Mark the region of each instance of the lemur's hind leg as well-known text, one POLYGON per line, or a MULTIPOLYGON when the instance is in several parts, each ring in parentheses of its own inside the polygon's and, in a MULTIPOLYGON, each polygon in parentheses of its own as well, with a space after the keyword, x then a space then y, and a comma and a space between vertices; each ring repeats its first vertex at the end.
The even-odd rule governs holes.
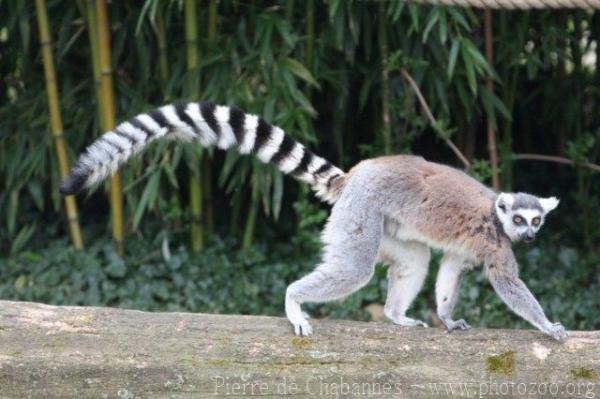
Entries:
POLYGON ((456 329, 465 330, 470 328, 469 324, 463 319, 457 320, 452 320, 452 314, 458 298, 460 287, 464 273, 474 266, 462 257, 449 253, 445 253, 441 261, 436 283, 436 292, 437 312, 438 316, 449 332, 456 329))
POLYGON ((301 304, 306 302, 319 303, 341 299, 353 293, 365 285, 372 277, 382 232, 382 216, 377 212, 366 207, 357 210, 348 204, 337 204, 333 209, 332 214, 323 234, 323 240, 325 244, 322 262, 316 268, 313 272, 294 282, 287 288, 285 304, 286 316, 292 324, 297 335, 312 335, 312 329, 301 309, 301 304), (339 205, 347 208, 341 212, 339 205))
POLYGON ((427 324, 420 320, 413 319, 406 316, 406 312, 421 289, 427 275, 430 258, 430 250, 426 245, 412 241, 403 241, 384 235, 380 250, 380 260, 390 264, 388 271, 388 292, 384 312, 386 316, 396 324, 403 326, 420 326, 427 327, 427 324))

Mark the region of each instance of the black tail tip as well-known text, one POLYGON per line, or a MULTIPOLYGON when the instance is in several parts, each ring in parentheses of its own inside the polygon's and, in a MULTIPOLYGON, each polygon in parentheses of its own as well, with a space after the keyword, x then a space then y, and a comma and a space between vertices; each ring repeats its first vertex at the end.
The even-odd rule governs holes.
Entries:
POLYGON ((62 195, 72 195, 77 193, 81 191, 84 187, 87 179, 87 175, 75 172, 73 172, 62 182, 59 189, 62 195))

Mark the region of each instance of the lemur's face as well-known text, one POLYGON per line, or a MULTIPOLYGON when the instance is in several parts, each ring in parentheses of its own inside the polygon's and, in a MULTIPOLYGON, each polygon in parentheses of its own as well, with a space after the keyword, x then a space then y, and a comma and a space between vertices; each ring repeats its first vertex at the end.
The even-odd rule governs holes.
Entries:
POLYGON ((504 231, 511 241, 515 242, 523 240, 529 242, 533 241, 537 233, 543 224, 547 214, 558 206, 559 201, 556 197, 540 198, 529 194, 521 193, 501 193, 496 200, 495 205, 496 213, 503 227, 504 231))

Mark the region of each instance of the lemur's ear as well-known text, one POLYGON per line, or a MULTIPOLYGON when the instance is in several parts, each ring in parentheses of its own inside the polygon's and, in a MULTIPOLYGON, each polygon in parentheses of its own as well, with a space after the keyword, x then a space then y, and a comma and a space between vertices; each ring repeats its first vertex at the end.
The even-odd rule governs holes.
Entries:
POLYGON ((507 213, 508 208, 511 207, 514 201, 514 197, 509 193, 500 193, 496 201, 496 208, 500 211, 504 213, 507 213))
POLYGON ((544 213, 545 214, 546 214, 553 210, 557 207, 559 203, 559 199, 555 197, 551 197, 547 198, 540 198, 539 201, 543 209, 544 213))

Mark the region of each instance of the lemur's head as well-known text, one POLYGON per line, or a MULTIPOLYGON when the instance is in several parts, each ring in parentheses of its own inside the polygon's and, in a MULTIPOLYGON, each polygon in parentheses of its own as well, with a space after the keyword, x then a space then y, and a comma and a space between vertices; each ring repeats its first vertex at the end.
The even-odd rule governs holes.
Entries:
POLYGON ((505 233, 512 242, 523 240, 530 242, 534 240, 536 234, 544 223, 545 216, 559 205, 559 200, 555 197, 541 198, 525 193, 500 193, 497 198, 494 205, 496 214, 502 226, 505 233))

